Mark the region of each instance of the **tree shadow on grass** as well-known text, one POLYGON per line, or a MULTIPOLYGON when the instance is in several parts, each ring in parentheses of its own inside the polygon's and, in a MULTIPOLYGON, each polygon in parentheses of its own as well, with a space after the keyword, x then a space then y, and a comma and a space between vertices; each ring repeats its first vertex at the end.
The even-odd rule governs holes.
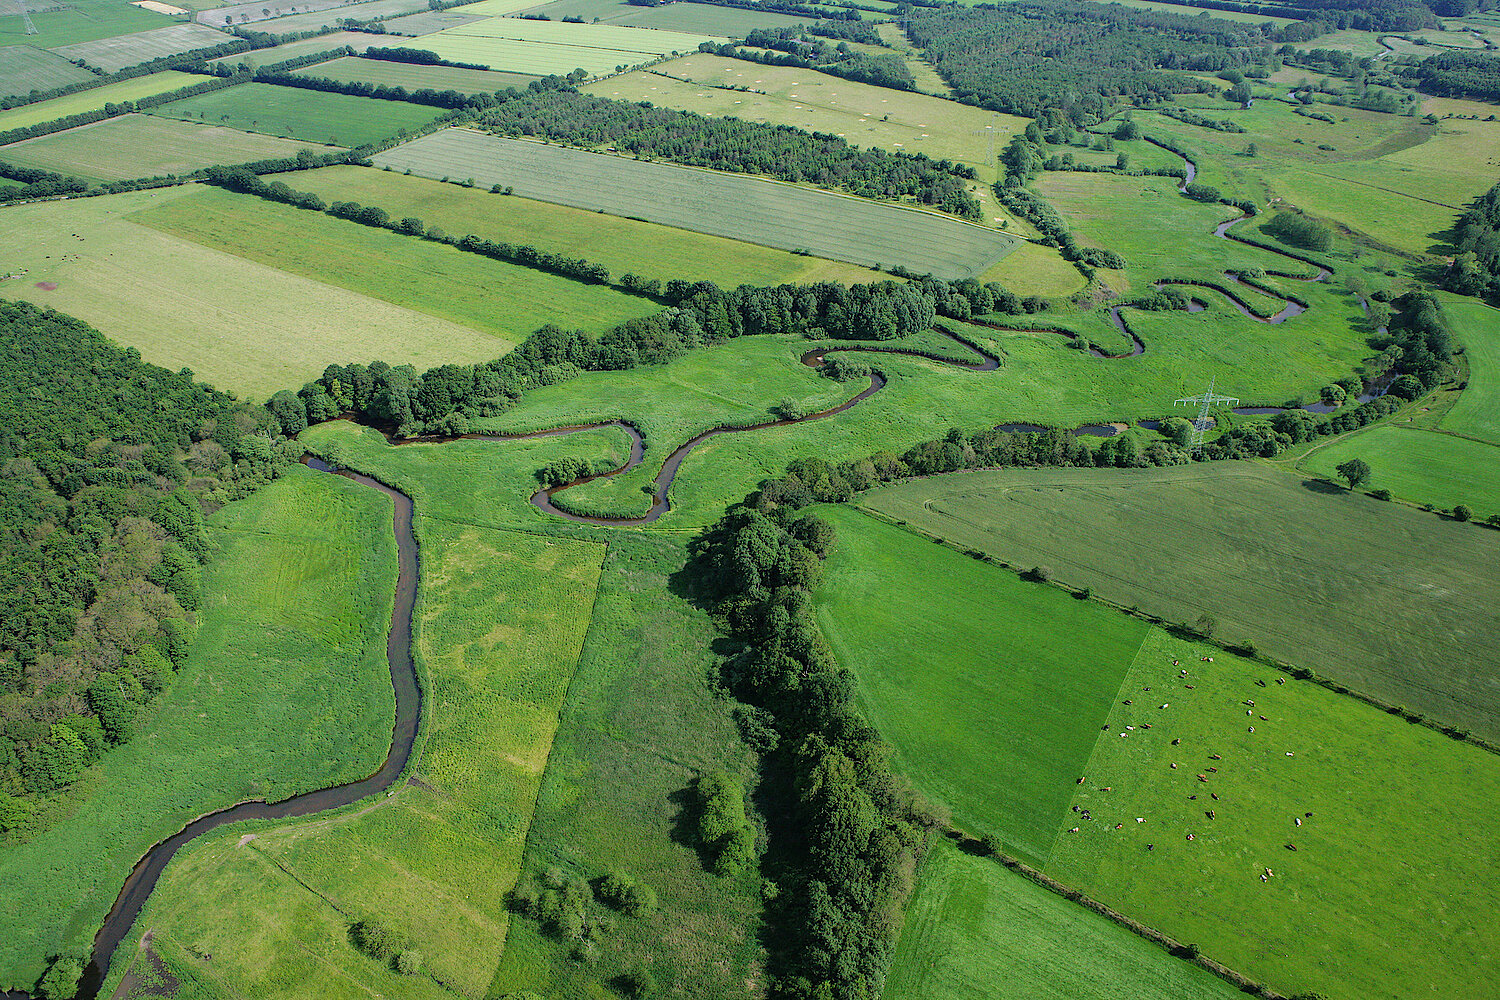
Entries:
POLYGON ((1321 479, 1304 479, 1301 485, 1309 491, 1326 495, 1348 495, 1351 491, 1330 481, 1321 479))

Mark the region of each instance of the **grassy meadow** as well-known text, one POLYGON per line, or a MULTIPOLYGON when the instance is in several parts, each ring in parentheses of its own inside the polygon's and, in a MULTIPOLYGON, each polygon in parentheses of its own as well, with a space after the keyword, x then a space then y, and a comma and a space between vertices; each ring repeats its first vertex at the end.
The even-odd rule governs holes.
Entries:
POLYGON ((85 112, 103 108, 105 104, 136 100, 188 86, 203 80, 197 75, 176 71, 165 71, 105 85, 33 104, 28 104, 0 112, 0 132, 27 127, 85 112))
POLYGON ((336 80, 342 82, 361 82, 392 87, 400 86, 409 91, 428 89, 439 91, 453 90, 465 94, 493 93, 511 88, 524 89, 535 78, 517 74, 439 66, 428 66, 346 56, 293 71, 299 75, 336 80))
POLYGON ((252 50, 218 58, 210 61, 210 65, 245 65, 253 69, 303 56, 327 52, 347 46, 360 53, 372 45, 371 35, 363 32, 335 32, 328 34, 286 43, 268 48, 252 50))
POLYGON ((815 512, 835 527, 838 540, 815 598, 819 622, 840 664, 857 675, 860 709, 894 746, 897 766, 930 801, 950 811, 956 825, 974 835, 995 834, 1012 852, 1040 866, 1051 856, 1058 825, 1122 681, 1146 633, 1147 625, 965 556, 846 506, 827 506, 815 512))
POLYGON ((884 1000, 1206 1000, 1228 1000, 1239 995, 1235 988, 1197 966, 1171 956, 1154 944, 1007 869, 991 859, 968 855, 945 839, 932 845, 921 867, 883 995, 884 1000))
POLYGON ((537 246, 541 249, 603 264, 616 277, 629 273, 662 279, 710 280, 724 288, 831 280, 854 284, 881 279, 881 274, 854 265, 791 253, 754 244, 525 198, 494 196, 485 188, 473 188, 398 172, 339 165, 297 173, 297 189, 315 192, 326 201, 347 200, 384 207, 393 217, 415 216, 452 234, 470 233, 494 241, 537 246))
POLYGON ((137 7, 127 0, 72 0, 49 10, 37 10, 30 15, 37 34, 27 35, 19 16, 0 17, 0 46, 29 45, 47 49, 163 27, 174 23, 174 18, 137 7))
POLYGON ((253 82, 176 101, 150 109, 152 115, 227 126, 241 130, 344 147, 354 147, 386 139, 429 123, 441 113, 440 109, 414 104, 278 86, 253 82))
MULTIPOLYGON (((1500 512, 1500 446, 1447 434, 1384 424, 1351 434, 1311 450, 1297 464, 1298 468, 1343 485, 1336 467, 1352 458, 1364 459, 1372 470, 1371 479, 1361 490, 1388 489, 1395 497, 1448 510, 1462 504, 1469 506, 1479 520, 1500 512)), ((1500 547, 1500 535, 1491 540, 1500 547)))
POLYGON ((1495 698, 1494 611, 1488 602, 1499 535, 1475 525, 1463 524, 1248 462, 1131 471, 1071 469, 961 473, 911 482, 866 494, 859 503, 966 547, 979 549, 1020 567, 1047 566, 1055 579, 1176 622, 1192 624, 1205 613, 1217 620, 1216 636, 1232 642, 1251 641, 1262 651, 1387 700, 1493 737, 1500 732, 1500 707, 1495 698))
POLYGON ((601 24, 580 24, 489 16, 483 20, 456 26, 422 37, 422 46, 447 60, 489 66, 492 70, 536 75, 565 74, 581 68, 593 77, 610 73, 622 66, 636 66, 676 52, 692 52, 704 41, 724 42, 724 37, 601 24))
POLYGON ((1454 327, 1456 338, 1464 347, 1469 370, 1468 383, 1457 403, 1444 417, 1440 425, 1443 430, 1483 439, 1500 445, 1500 312, 1474 299, 1445 296, 1443 302, 1445 312, 1454 327))
POLYGON ((294 467, 279 481, 217 512, 207 522, 215 551, 205 569, 199 632, 172 690, 134 739, 107 753, 73 814, 26 842, 0 844, 0 912, 27 915, 25 920, 10 919, 0 937, 0 986, 30 988, 50 955, 88 944, 129 871, 147 848, 201 814, 247 799, 279 800, 296 793, 365 777, 379 767, 389 748, 394 709, 385 652, 396 569, 389 500, 346 480, 294 467))
POLYGON ((54 51, 65 58, 108 73, 112 73, 153 60, 197 50, 213 48, 227 41, 223 33, 196 23, 177 23, 148 30, 56 47, 54 51))
POLYGON ((1117 703, 1085 771, 1073 804, 1091 810, 1091 821, 1067 812, 1058 828, 1080 827, 1079 834, 1062 833, 1046 873, 1172 935, 1285 996, 1312 989, 1333 997, 1405 998, 1459 991, 1493 976, 1500 936, 1488 915, 1500 901, 1495 882, 1500 860, 1488 831, 1487 807, 1500 788, 1500 763, 1495 756, 1317 686, 1280 677, 1274 669, 1152 630, 1122 689, 1136 704, 1117 703))
POLYGON ((0 49, 0 97, 28 94, 34 90, 43 91, 91 80, 93 74, 46 50, 25 45, 2 45, 0 49))

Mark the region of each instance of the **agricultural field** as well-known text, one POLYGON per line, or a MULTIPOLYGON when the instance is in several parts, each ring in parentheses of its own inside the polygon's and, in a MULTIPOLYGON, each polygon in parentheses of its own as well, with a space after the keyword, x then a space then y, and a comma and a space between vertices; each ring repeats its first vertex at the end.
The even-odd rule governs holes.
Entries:
POLYGON ((448 60, 489 66, 492 70, 537 75, 564 75, 581 68, 594 77, 680 52, 692 52, 704 41, 724 42, 723 37, 618 26, 537 21, 506 17, 491 17, 487 19, 457 26, 422 37, 422 47, 448 60))
POLYGON ((91 67, 110 73, 161 57, 218 46, 232 39, 224 33, 195 24, 178 24, 146 31, 57 47, 53 51, 69 60, 80 61, 91 67))
MULTIPOLYGON (((300 386, 333 362, 380 357, 393 364, 410 363, 422 368, 453 360, 486 361, 506 352, 511 341, 389 301, 384 298, 352 291, 142 226, 132 216, 199 193, 191 187, 10 207, 0 213, 0 245, 8 248, 4 269, 19 275, 0 283, 0 295, 56 308, 88 320, 116 341, 139 349, 145 359, 175 371, 187 367, 208 383, 251 399, 264 399, 280 389, 300 386), (183 276, 206 276, 199 282, 183 276)), ((376 274, 389 274, 396 264, 387 261, 376 274)))
POLYGON ((388 139, 431 122, 441 113, 440 109, 422 105, 284 87, 253 82, 172 102, 150 109, 150 115, 228 126, 246 131, 337 146, 355 147, 388 139))
POLYGON ((602 264, 616 277, 629 272, 661 279, 710 280, 725 288, 744 283, 767 285, 835 280, 854 283, 880 279, 878 273, 853 265, 776 250, 753 244, 525 198, 496 196, 486 190, 390 171, 338 166, 298 173, 299 190, 311 191, 330 203, 342 199, 385 208, 394 218, 415 216, 452 234, 470 233, 492 241, 534 245, 549 251, 602 264), (646 244, 653 248, 649 260, 643 260, 638 248, 646 244))
POLYGON ((140 32, 172 25, 176 19, 135 6, 128 0, 70 0, 65 4, 50 5, 32 4, 31 21, 37 29, 37 34, 27 34, 19 17, 8 13, 0 18, 0 46, 27 45, 45 49, 111 38, 122 34, 140 32), (44 6, 52 6, 45 10, 34 9, 44 6))
POLYGON ((1449 511, 1460 504, 1469 506, 1479 520, 1500 513, 1500 446, 1434 431, 1404 428, 1396 424, 1368 428, 1314 449, 1298 462, 1298 468, 1340 483, 1336 467, 1352 458, 1362 458, 1372 469, 1371 479, 1362 489, 1386 489, 1399 498, 1449 511))
POLYGON ((298 468, 243 502, 226 507, 208 521, 215 552, 205 568, 199 632, 172 688, 138 735, 105 755, 86 797, 67 818, 22 844, 8 842, 0 856, 0 905, 7 913, 28 913, 0 938, 0 985, 29 986, 40 975, 44 956, 86 945, 129 871, 146 848, 200 814, 249 798, 272 799, 363 777, 378 768, 389 746, 394 709, 384 651, 396 572, 390 501, 353 483, 298 468))
POLYGON ((468 94, 493 93, 511 88, 523 89, 536 78, 517 74, 437 66, 425 66, 356 57, 343 57, 306 67, 294 72, 305 76, 331 79, 343 82, 362 82, 393 87, 400 86, 410 91, 429 89, 440 91, 452 90, 468 94))
POLYGON ((200 11, 197 15, 198 22, 215 27, 255 23, 296 13, 315 15, 338 9, 336 13, 328 15, 339 17, 359 17, 359 7, 346 0, 302 0, 298 3, 288 3, 286 7, 260 2, 243 3, 225 6, 218 6, 200 11))
POLYGON ((1189 16, 1207 15, 1213 18, 1251 24, 1262 24, 1269 23, 1279 27, 1296 22, 1292 19, 1267 15, 1240 12, 1207 7, 1198 7, 1161 2, 1157 0, 1109 0, 1132 8, 1189 16))
POLYGON ((865 265, 903 265, 915 271, 953 277, 981 274, 1011 251, 1018 241, 999 232, 932 213, 777 182, 659 163, 652 163, 542 143, 500 138, 464 129, 446 129, 374 156, 375 164, 427 176, 472 177, 479 185, 505 184, 522 196, 705 233, 865 265), (725 205, 737 206, 733 215, 722 210, 725 205))
POLYGON ((166 71, 114 83, 37 103, 25 105, 0 112, 0 133, 103 108, 106 104, 133 101, 189 86, 202 81, 201 76, 175 71, 166 71))
MULTIPOLYGON (((256 30, 282 36, 303 32, 316 31, 337 25, 340 20, 349 18, 368 20, 424 10, 428 7, 422 0, 366 0, 357 4, 351 4, 320 11, 291 14, 257 22, 256 30)), ((208 16, 212 18, 213 11, 208 16)))
POLYGON ((1238 990, 1194 964, 1168 958, 1157 946, 988 859, 972 856, 945 840, 937 840, 922 863, 916 895, 909 906, 883 996, 885 1000, 972 1000, 993 995, 998 984, 1025 985, 1025 996, 1048 1000, 1202 1000, 1238 997, 1238 990))
MULTIPOLYGON (((1215 620, 1215 636, 1230 642, 1251 642, 1263 653, 1322 673, 1356 689, 1492 737, 1500 731, 1500 705, 1493 696, 1495 652, 1488 637, 1497 634, 1484 598, 1498 537, 1486 528, 1459 523, 1254 463, 1125 472, 1067 470, 961 473, 883 489, 862 498, 861 504, 968 548, 978 549, 1019 567, 1045 566, 1058 581, 1190 627, 1205 613, 1215 620)), ((1367 433, 1419 434, 1380 426, 1367 433)))
POLYGON ((322 153, 327 147, 238 130, 231 127, 139 114, 129 114, 0 147, 0 161, 99 180, 118 180, 186 173, 216 164, 229 164, 293 156, 305 148, 322 153))
POLYGON ((772 29, 804 24, 817 19, 765 11, 755 11, 688 2, 667 4, 656 7, 635 6, 621 0, 557 0, 524 10, 527 15, 542 15, 559 22, 565 17, 581 17, 585 22, 628 26, 741 38, 756 28, 772 29))
POLYGON ((257 49, 218 58, 210 61, 210 65, 222 64, 231 66, 244 65, 254 69, 300 57, 351 47, 357 52, 362 52, 372 45, 372 34, 357 32, 335 32, 328 34, 290 42, 264 49, 257 49))
POLYGON ((93 79, 93 74, 46 50, 23 45, 7 45, 0 48, 0 97, 28 94, 34 90, 43 91, 93 79))

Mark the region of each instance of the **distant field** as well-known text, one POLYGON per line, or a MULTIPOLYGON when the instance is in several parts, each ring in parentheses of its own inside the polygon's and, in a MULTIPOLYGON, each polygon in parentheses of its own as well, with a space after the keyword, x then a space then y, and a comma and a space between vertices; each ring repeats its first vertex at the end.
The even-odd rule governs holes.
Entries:
POLYGON ((996 834, 1014 852, 1041 866, 1048 860, 1077 775, 1081 774, 1111 705, 1147 631, 1147 625, 972 559, 848 507, 827 506, 814 511, 835 527, 838 539, 815 597, 819 622, 841 666, 854 671, 864 714, 895 747, 897 767, 932 801, 951 810, 955 824, 975 834, 996 834))
POLYGON ((78 60, 109 73, 155 59, 199 49, 211 48, 233 40, 232 36, 197 24, 183 23, 141 32, 59 47, 52 51, 70 60, 78 60))
POLYGON ((1500 445, 1500 313, 1476 300, 1444 296, 1444 309, 1454 326, 1457 340, 1465 346, 1470 372, 1469 382, 1458 402, 1442 421, 1442 429, 1482 438, 1500 445))
POLYGON ((300 13, 258 22, 256 30, 278 35, 287 35, 335 26, 341 19, 351 18, 365 20, 428 9, 425 0, 368 0, 358 4, 339 7, 320 12, 300 13))
MULTIPOLYGON (((1361 489, 1387 488, 1397 497, 1421 503, 1428 503, 1445 510, 1466 503, 1480 519, 1500 513, 1500 446, 1424 430, 1409 429, 1398 426, 1379 426, 1351 435, 1314 450, 1298 463, 1299 468, 1339 481, 1336 466, 1354 457, 1364 459, 1372 469, 1371 481, 1361 489)), ((1500 534, 1489 539, 1500 547, 1500 534)))
POLYGON ((1045 1000, 1225 1000, 1241 995, 1233 986, 1102 917, 1002 867, 994 860, 967 855, 945 839, 936 841, 922 864, 914 897, 908 907, 883 996, 885 1000, 975 1000, 979 998, 1045 1000))
POLYGON ((558 0, 529 8, 525 13, 544 15, 557 22, 566 17, 580 17, 591 24, 595 19, 602 23, 741 38, 755 27, 770 29, 814 22, 818 18, 716 6, 702 3, 680 2, 654 7, 635 6, 621 0, 558 0))
POLYGON ((1500 534, 1285 474, 1258 464, 1241 461, 1182 469, 971 472, 920 480, 867 494, 862 504, 1022 567, 1049 566, 1056 579, 1177 622, 1193 623, 1205 612, 1217 619, 1217 635, 1231 641, 1252 641, 1263 651, 1388 700, 1493 736, 1500 734, 1500 704, 1495 663, 1500 662, 1500 614, 1486 596, 1494 590, 1500 534))
POLYGON ((281 799, 295 793, 364 777, 378 768, 389 746, 394 707, 385 655, 396 568, 389 500, 347 481, 293 467, 283 478, 209 518, 209 536, 218 550, 205 568, 200 630, 178 678, 159 709, 134 739, 103 756, 98 786, 74 814, 24 844, 8 843, 0 854, 0 908, 27 918, 7 920, 0 934, 0 985, 30 987, 49 957, 64 949, 85 950, 131 868, 148 847, 200 814, 249 798, 281 799))
POLYGON ((767 285, 833 280, 855 283, 879 280, 880 274, 853 265, 795 254, 747 243, 529 199, 492 195, 482 188, 471 189, 422 177, 365 168, 339 166, 298 173, 297 189, 315 192, 326 201, 347 200, 383 207, 395 217, 415 216, 452 234, 472 234, 496 241, 530 245, 605 265, 616 279, 627 272, 662 279, 710 280, 728 289, 743 283, 767 285))
POLYGON ((351 4, 349 0, 301 0, 295 3, 287 2, 283 7, 283 0, 272 3, 265 0, 258 2, 243 3, 206 9, 197 15, 198 22, 216 27, 231 24, 248 24, 289 15, 295 12, 312 15, 320 14, 336 8, 342 8, 337 14, 329 16, 359 17, 359 7, 351 4))
POLYGON ((1263 24, 1268 22, 1279 27, 1289 24, 1297 23, 1295 19, 1193 6, 1166 3, 1153 0, 1108 0, 1125 6, 1188 17, 1195 17, 1204 14, 1214 18, 1252 24, 1263 24))
POLYGON ((24 277, 0 283, 0 295, 53 307, 88 321, 117 342, 140 349, 145 360, 175 370, 186 367, 211 384, 250 399, 263 399, 281 388, 296 388, 322 373, 327 364, 381 358, 392 364, 410 363, 421 369, 442 363, 490 360, 506 352, 512 343, 450 321, 296 275, 134 224, 124 217, 150 206, 199 193, 196 188, 181 188, 10 207, 0 213, 0 245, 7 248, 4 267, 22 269, 24 277))
POLYGON ((33 12, 30 17, 38 33, 26 35, 19 16, 7 15, 0 18, 0 46, 21 45, 49 48, 108 38, 118 35, 163 27, 176 23, 174 18, 151 12, 135 6, 127 0, 70 0, 65 4, 58 4, 59 9, 33 12))
POLYGON ((1277 670, 1153 630, 1136 661, 1072 801, 1092 819, 1067 811, 1059 821, 1060 837, 1046 874, 1186 943, 1285 996, 1313 990, 1331 997, 1396 1000, 1459 993, 1500 973, 1500 929, 1488 916, 1500 902, 1500 858, 1493 849, 1489 815, 1500 786, 1500 758, 1309 683, 1278 679, 1277 670))
POLYGON ((381 41, 377 36, 359 32, 334 32, 329 34, 286 43, 268 48, 248 51, 218 58, 210 61, 210 65, 223 64, 232 66, 247 65, 253 69, 307 55, 331 51, 350 45, 358 53, 381 41))
POLYGON ((619 66, 633 66, 677 51, 694 52, 702 41, 725 41, 720 37, 617 26, 537 21, 506 17, 492 17, 486 20, 457 26, 422 38, 421 46, 449 60, 489 66, 493 70, 541 75, 566 74, 579 67, 594 76, 612 72, 619 66))
POLYGON ((453 90, 467 94, 493 93, 511 88, 524 89, 537 77, 511 73, 503 73, 438 66, 426 66, 355 57, 345 57, 303 68, 294 72, 304 76, 333 79, 342 82, 363 82, 377 85, 400 86, 412 91, 426 88, 438 91, 453 90))
POLYGON ((197 75, 175 71, 165 71, 98 87, 34 104, 26 105, 0 112, 0 132, 27 127, 84 112, 103 108, 105 104, 136 100, 202 82, 203 78, 197 75))
POLYGON ((0 48, 0 97, 28 94, 34 90, 42 91, 94 79, 95 75, 76 66, 61 57, 42 49, 24 45, 8 45, 0 48))
POLYGON ((136 114, 131 114, 0 147, 0 161, 101 180, 114 180, 187 173, 214 164, 230 164, 293 156, 306 147, 321 152, 325 148, 222 127, 136 114))
POLYGON ((891 205, 747 177, 599 154, 564 147, 497 137, 467 130, 448 129, 377 155, 374 163, 429 176, 472 177, 486 188, 494 183, 513 185, 522 196, 733 238, 743 238, 782 249, 805 249, 816 255, 861 264, 905 265, 915 271, 953 277, 982 273, 1012 250, 1017 241, 998 232, 925 212, 910 211, 891 205))
POLYGON ((346 147, 354 147, 388 138, 432 121, 441 113, 440 109, 414 104, 285 87, 253 82, 176 101, 150 110, 152 115, 224 125, 249 131, 346 147))
POLYGON ((461 9, 428 11, 392 18, 382 22, 387 34, 418 36, 431 34, 448 28, 484 20, 484 16, 464 12, 471 4, 461 9))

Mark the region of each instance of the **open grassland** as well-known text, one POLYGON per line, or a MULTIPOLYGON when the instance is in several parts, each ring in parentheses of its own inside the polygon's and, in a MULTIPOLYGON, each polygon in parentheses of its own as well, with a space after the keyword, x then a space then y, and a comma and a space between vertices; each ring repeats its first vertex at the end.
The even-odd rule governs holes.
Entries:
POLYGON ((378 37, 362 32, 335 32, 328 34, 286 43, 277 46, 230 55, 211 60, 209 64, 246 65, 253 69, 303 56, 331 51, 349 46, 360 52, 381 41, 378 37))
POLYGON ((1020 295, 1040 295, 1046 297, 1065 297, 1085 288, 1086 282, 1075 266, 1061 257, 1056 249, 1025 241, 1019 243, 1014 251, 980 275, 980 280, 997 282, 1020 295))
POLYGON ((294 467, 283 479, 211 516, 208 530, 217 550, 205 568, 200 630, 174 687, 134 739, 104 755, 91 795, 70 817, 26 842, 0 845, 0 910, 26 919, 9 919, 0 940, 0 984, 30 987, 51 955, 87 946, 129 870, 148 847, 202 813, 245 799, 278 800, 303 791, 364 777, 378 768, 389 746, 394 708, 385 654, 396 566, 389 500, 353 483, 294 467))
POLYGON ((1470 372, 1468 382, 1458 402, 1440 423, 1442 429, 1480 438, 1500 445, 1500 313, 1476 300, 1445 295, 1443 302, 1445 311, 1455 330, 1456 339, 1463 345, 1470 372))
POLYGON ((879 280, 883 275, 855 265, 796 254, 748 243, 525 198, 496 196, 481 188, 471 189, 418 176, 342 165, 297 173, 296 188, 316 193, 326 201, 349 200, 386 209, 395 218, 414 216, 451 234, 471 234, 499 242, 533 245, 547 251, 604 264, 615 278, 627 273, 661 279, 709 280, 727 289, 745 283, 759 286, 832 280, 852 284, 879 280))
MULTIPOLYGON (((1297 463, 1299 468, 1341 483, 1336 467, 1352 458, 1364 459, 1372 469, 1371 479, 1362 489, 1387 489, 1397 497, 1447 510, 1464 503, 1481 519, 1500 512, 1500 446, 1431 431, 1405 428, 1398 425, 1382 425, 1351 434, 1312 450, 1297 463)), ((1493 535, 1490 540, 1500 550, 1500 535, 1493 535)))
POLYGON ((316 64, 296 71, 299 75, 336 80, 342 82, 361 82, 392 87, 400 86, 412 91, 431 89, 440 92, 450 90, 468 94, 493 93, 511 88, 524 89, 536 78, 512 73, 504 73, 439 66, 427 66, 355 57, 343 57, 328 62, 316 64))
POLYGON ((32 12, 31 18, 38 34, 26 35, 20 16, 12 15, 0 17, 0 45, 28 45, 44 48, 50 48, 111 37, 171 25, 175 19, 135 6, 127 0, 72 0, 65 4, 58 4, 56 9, 32 12))
POLYGON ((187 198, 177 199, 133 217, 134 222, 249 260, 469 327, 493 338, 488 357, 497 357, 546 322, 601 332, 626 319, 651 313, 657 308, 651 301, 622 293, 607 286, 589 284, 460 251, 452 247, 219 189, 204 189, 187 198))
POLYGON ((1018 241, 999 232, 928 212, 758 178, 633 159, 536 142, 502 138, 465 129, 446 129, 374 156, 375 164, 430 177, 472 178, 486 188, 498 182, 527 197, 769 246, 865 265, 902 266, 951 278, 982 273, 1012 250, 1018 241))
POLYGON ((34 90, 44 91, 93 79, 94 75, 45 50, 25 45, 8 45, 0 48, 0 97, 28 94, 34 90))
POLYGON ((1202 951, 1285 996, 1311 989, 1332 997, 1403 998, 1461 992, 1500 973, 1500 930, 1488 916, 1500 902, 1496 887, 1500 864, 1490 829, 1490 806, 1500 789, 1500 758, 1314 685, 1279 677, 1277 670, 1153 630, 1122 691, 1135 705, 1117 704, 1085 771, 1074 804, 1091 811, 1091 821, 1067 812, 1058 825, 1080 831, 1061 834, 1048 874, 1202 951))
POLYGON ((0 132, 26 127, 102 108, 108 103, 131 101, 188 86, 202 81, 202 77, 177 71, 165 71, 106 85, 34 104, 30 104, 0 112, 0 132))
POLYGON ((415 651, 424 677, 424 736, 413 779, 374 807, 260 832, 251 843, 232 846, 228 838, 205 844, 168 872, 142 921, 184 945, 190 974, 217 979, 231 996, 307 997, 307 973, 334 996, 365 995, 366 971, 376 967, 349 943, 348 924, 371 919, 408 938, 422 955, 422 971, 400 995, 433 996, 439 984, 463 996, 483 996, 502 953, 510 920, 504 896, 516 880, 537 791, 558 724, 558 715, 587 630, 604 549, 601 544, 483 528, 428 516, 417 507, 422 566, 415 651), (289 877, 272 881, 289 899, 266 910, 240 907, 230 922, 208 915, 210 900, 236 897, 235 887, 263 881, 272 866, 289 877))
POLYGON ((249 83, 180 100, 151 109, 152 115, 225 125, 247 131, 349 147, 380 141, 426 124, 438 116, 441 110, 421 105, 255 83, 249 83))
POLYGON ((692 52, 704 41, 723 42, 726 38, 674 31, 660 31, 612 25, 567 23, 503 17, 491 17, 423 36, 421 46, 449 60, 489 66, 493 70, 540 75, 569 73, 579 68, 594 76, 614 72, 617 67, 638 65, 677 52, 692 52))
POLYGON ((1172 1000, 1229 1000, 1239 992, 1207 971, 1179 959, 1107 919, 1069 901, 988 859, 969 855, 944 839, 937 841, 923 861, 883 994, 884 1000, 1172 1000))
POLYGON ((1050 857, 1059 823, 1111 704, 1147 630, 1147 625, 974 560, 846 506, 816 510, 837 529, 837 544, 828 559, 825 580, 815 593, 818 619, 840 665, 855 672, 862 712, 894 746, 898 768, 934 803, 950 811, 956 825, 975 834, 995 834, 1014 852, 1039 865, 1050 857))
POLYGON ((183 23, 109 38, 58 47, 53 51, 69 60, 80 61, 91 67, 110 73, 155 59, 201 49, 213 48, 233 39, 223 33, 197 24, 183 23))
POLYGON ((135 212, 179 198, 196 196, 196 188, 180 188, 11 207, 0 211, 0 273, 19 272, 19 276, 0 283, 0 295, 53 307, 88 321, 117 342, 140 349, 145 360, 175 370, 186 367, 211 384, 249 398, 265 398, 279 389, 299 386, 319 375, 328 364, 380 358, 392 364, 410 363, 421 369, 442 363, 490 360, 508 351, 511 341, 377 298, 313 280, 138 225, 125 218, 135 212))
POLYGON ((600 997, 599 982, 632 968, 650 967, 667 996, 726 1000, 757 995, 761 955, 754 929, 759 908, 757 873, 728 879, 708 874, 697 851, 683 839, 683 794, 696 776, 722 769, 753 786, 752 756, 740 741, 727 699, 713 695, 709 680, 718 663, 710 647, 714 632, 704 613, 670 592, 669 578, 687 558, 682 546, 667 539, 616 534, 611 540, 592 621, 543 781, 527 844, 525 868, 534 872, 556 866, 591 879, 612 871, 628 872, 657 891, 659 912, 645 918, 618 917, 600 943, 598 959, 592 964, 576 962, 532 921, 514 920, 491 995, 530 990, 545 997, 600 997))
POLYGON ((185 173, 215 164, 242 163, 261 159, 290 157, 307 148, 322 153, 326 147, 218 126, 136 114, 130 114, 0 147, 0 160, 17 165, 41 168, 64 174, 102 180, 117 180, 185 173))
POLYGON ((957 474, 920 480, 870 493, 860 503, 920 528, 1022 567, 1047 566, 1056 579, 1171 621, 1193 624, 1204 613, 1217 620, 1216 635, 1233 642, 1252 641, 1262 652, 1332 677, 1351 687, 1493 737, 1500 732, 1500 700, 1496 696, 1496 612, 1487 596, 1494 589, 1500 534, 1296 477, 1257 463, 1226 463, 1177 469, 1004 471, 957 474))

